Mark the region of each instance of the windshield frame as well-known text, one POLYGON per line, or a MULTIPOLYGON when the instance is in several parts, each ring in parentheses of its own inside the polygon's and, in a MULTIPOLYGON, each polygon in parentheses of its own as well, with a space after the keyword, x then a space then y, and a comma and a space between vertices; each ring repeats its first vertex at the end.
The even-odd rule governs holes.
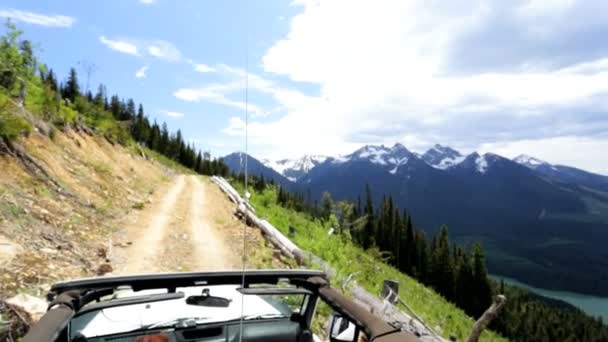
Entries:
POLYGON ((156 331, 160 329, 176 329, 198 327, 210 324, 232 323, 243 318, 248 321, 256 320, 263 321, 282 319, 291 319, 294 314, 306 317, 311 298, 312 292, 304 291, 297 287, 286 288, 282 287, 277 291, 266 290, 258 295, 253 291, 241 291, 237 285, 216 285, 212 286, 196 286, 175 289, 175 292, 166 292, 162 289, 139 291, 120 290, 102 300, 85 306, 68 323, 68 335, 72 338, 81 335, 87 338, 105 337, 139 331, 156 331), (187 304, 187 297, 199 295, 205 291, 215 296, 228 299, 230 303, 229 307, 213 307, 187 304), (180 326, 179 324, 191 318, 197 321, 180 326), (114 297, 119 291, 123 291, 119 297, 114 297), (241 312, 241 303, 245 304, 241 312))

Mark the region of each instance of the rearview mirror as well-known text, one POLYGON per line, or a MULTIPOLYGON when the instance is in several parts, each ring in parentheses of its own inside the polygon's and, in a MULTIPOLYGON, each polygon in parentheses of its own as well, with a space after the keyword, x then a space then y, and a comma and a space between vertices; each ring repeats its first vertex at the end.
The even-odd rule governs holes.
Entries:
POLYGON ((204 306, 209 307, 227 307, 231 304, 231 300, 226 298, 211 296, 208 289, 204 289, 202 295, 198 296, 190 296, 186 298, 186 303, 190 305, 204 306))
POLYGON ((332 317, 330 328, 330 342, 354 342, 358 340, 358 335, 359 331, 356 325, 346 318, 335 313, 332 317))

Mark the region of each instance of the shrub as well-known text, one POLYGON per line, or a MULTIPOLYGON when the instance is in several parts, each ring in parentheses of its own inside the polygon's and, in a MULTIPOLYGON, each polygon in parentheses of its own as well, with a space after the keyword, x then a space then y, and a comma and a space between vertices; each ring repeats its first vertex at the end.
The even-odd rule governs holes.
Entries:
POLYGON ((20 135, 29 133, 31 131, 32 127, 30 123, 24 119, 19 117, 12 112, 17 109, 16 106, 12 105, 8 99, 4 96, 0 98, 0 137, 4 139, 10 140, 14 140, 20 135))

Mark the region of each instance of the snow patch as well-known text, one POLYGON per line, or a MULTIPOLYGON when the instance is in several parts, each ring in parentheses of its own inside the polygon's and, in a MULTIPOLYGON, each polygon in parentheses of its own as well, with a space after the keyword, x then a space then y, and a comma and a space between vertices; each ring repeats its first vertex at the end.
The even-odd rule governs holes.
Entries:
POLYGON ((333 157, 332 163, 337 164, 339 164, 347 162, 347 161, 351 159, 346 156, 339 156, 334 158, 333 157))
POLYGON ((452 157, 447 157, 443 159, 438 163, 435 165, 430 165, 433 167, 437 169, 445 170, 455 166, 459 164, 467 158, 464 156, 457 156, 459 157, 450 158, 452 157))
MULTIPOLYGON (((328 159, 329 158, 325 156, 315 155, 306 155, 301 158, 297 159, 284 159, 276 161, 272 161, 267 159, 263 159, 262 163, 266 166, 273 169, 284 176, 287 171, 300 171, 304 173, 308 173, 312 168, 328 159)), ((292 177, 286 177, 289 179, 295 181, 296 179, 292 177)))
POLYGON ((550 165, 550 164, 542 160, 523 154, 521 154, 512 160, 520 164, 528 167, 534 169, 541 165, 550 165))
POLYGON ((486 156, 478 156, 475 161, 477 171, 483 174, 488 170, 488 163, 485 157, 486 156))
POLYGON ((375 155, 370 161, 375 164, 386 165, 387 165, 387 162, 378 155, 375 155))

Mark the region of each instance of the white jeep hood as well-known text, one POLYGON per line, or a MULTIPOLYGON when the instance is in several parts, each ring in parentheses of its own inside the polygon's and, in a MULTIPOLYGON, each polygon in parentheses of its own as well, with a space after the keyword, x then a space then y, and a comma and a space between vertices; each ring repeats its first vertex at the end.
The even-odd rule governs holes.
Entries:
MULTIPOLYGON (((70 321, 70 335, 73 337, 79 334, 89 337, 119 333, 138 329, 147 325, 171 321, 184 318, 193 318, 208 323, 239 319, 241 315, 241 306, 243 302, 243 309, 242 313, 244 317, 262 315, 281 315, 280 311, 263 298, 255 295, 243 295, 237 291, 238 286, 232 285, 220 285, 216 286, 208 286, 181 288, 176 289, 176 292, 181 292, 185 294, 184 298, 155 302, 112 307, 86 313, 70 321), (209 289, 210 295, 231 299, 229 307, 206 307, 186 304, 187 296, 201 295, 204 288, 209 289)), ((121 298, 164 292, 156 290, 147 290, 136 292, 130 292, 120 295, 121 298)))

